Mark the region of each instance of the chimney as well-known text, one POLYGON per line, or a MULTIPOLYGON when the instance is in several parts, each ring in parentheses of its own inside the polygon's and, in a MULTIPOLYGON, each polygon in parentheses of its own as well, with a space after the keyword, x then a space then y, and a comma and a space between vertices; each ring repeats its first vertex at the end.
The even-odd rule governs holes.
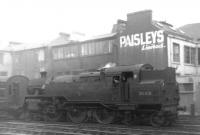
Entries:
POLYGON ((119 19, 117 20, 117 24, 114 24, 113 27, 112 32, 122 33, 126 28, 126 21, 119 19))
POLYGON ((128 23, 129 21, 133 23, 146 23, 144 24, 148 23, 151 23, 152 21, 152 10, 142 10, 144 11, 140 11, 127 14, 127 19, 128 23))
POLYGON ((68 40, 70 39, 70 34, 62 32, 60 32, 59 35, 65 39, 68 40))

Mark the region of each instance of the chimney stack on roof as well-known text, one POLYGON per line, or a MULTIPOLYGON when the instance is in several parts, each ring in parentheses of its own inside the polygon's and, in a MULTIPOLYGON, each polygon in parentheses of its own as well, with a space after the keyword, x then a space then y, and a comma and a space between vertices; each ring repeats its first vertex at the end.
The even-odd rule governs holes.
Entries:
POLYGON ((65 39, 68 40, 70 39, 70 34, 62 32, 60 32, 59 35, 65 39))
POLYGON ((137 22, 142 23, 151 23, 152 21, 152 10, 142 10, 144 11, 140 11, 127 14, 127 21, 131 20, 132 22, 139 23, 137 22))

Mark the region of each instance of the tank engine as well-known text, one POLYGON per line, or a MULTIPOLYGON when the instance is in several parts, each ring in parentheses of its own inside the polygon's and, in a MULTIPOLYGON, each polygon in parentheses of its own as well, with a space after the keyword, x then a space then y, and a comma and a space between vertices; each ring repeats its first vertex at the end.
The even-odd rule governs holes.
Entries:
POLYGON ((112 123, 117 118, 126 123, 131 123, 137 118, 145 118, 150 120, 151 125, 158 126, 169 125, 177 118, 177 110, 179 99, 179 92, 175 77, 175 69, 171 68, 167 68, 163 70, 154 70, 152 66, 148 64, 139 64, 141 65, 124 66, 120 66, 109 68, 99 72, 88 72, 73 76, 69 76, 69 75, 57 77, 45 85, 45 90, 43 94, 38 96, 27 96, 25 99, 25 103, 24 107, 27 112, 35 112, 39 113, 49 120, 59 120, 65 114, 73 123, 80 123, 85 121, 92 117, 98 122, 105 124, 112 123))

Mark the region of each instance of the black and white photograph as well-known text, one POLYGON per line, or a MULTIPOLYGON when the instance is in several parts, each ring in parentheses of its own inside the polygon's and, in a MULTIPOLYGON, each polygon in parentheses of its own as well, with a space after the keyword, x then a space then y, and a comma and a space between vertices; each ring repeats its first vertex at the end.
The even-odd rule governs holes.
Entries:
POLYGON ((0 135, 200 135, 200 2, 196 0, 101 0, 0 0, 0 135))

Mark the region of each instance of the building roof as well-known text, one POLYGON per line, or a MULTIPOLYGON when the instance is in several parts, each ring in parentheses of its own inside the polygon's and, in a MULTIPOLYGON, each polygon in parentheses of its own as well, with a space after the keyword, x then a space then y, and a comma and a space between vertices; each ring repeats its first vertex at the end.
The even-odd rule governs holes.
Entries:
POLYGON ((158 28, 164 30, 164 32, 169 34, 181 37, 188 40, 193 40, 193 38, 189 35, 183 31, 179 29, 174 28, 173 25, 170 24, 166 22, 164 22, 154 21, 156 20, 152 21, 152 24, 158 28))
POLYGON ((85 40, 84 41, 97 40, 108 38, 109 38, 113 37, 117 35, 117 33, 108 33, 110 34, 105 34, 92 37, 85 40))
POLYGON ((60 32, 58 37, 54 39, 48 43, 47 42, 47 46, 58 46, 63 44, 67 44, 71 42, 70 38, 70 34, 66 33, 60 32))
MULTIPOLYGON (((109 38, 111 38, 118 34, 116 33, 111 33, 97 36, 83 39, 79 41, 80 40, 71 40, 70 35, 65 33, 59 33, 59 37, 58 37, 50 42, 48 43, 42 44, 38 44, 22 43, 14 42, 10 42, 9 47, 8 45, 7 49, 3 49, 5 50, 18 51, 34 49, 37 49, 50 46, 52 47, 74 44, 72 43, 86 42, 91 41, 104 39, 109 38)), ((77 39, 77 37, 73 38, 71 39, 77 39)))
POLYGON ((53 47, 58 47, 63 46, 76 44, 80 43, 84 43, 94 41, 106 39, 115 37, 117 34, 118 33, 108 33, 110 34, 106 34, 93 37, 87 38, 83 40, 79 41, 72 41, 65 44, 60 44, 52 46, 53 47))
POLYGON ((187 24, 178 28, 178 29, 183 31, 192 37, 197 41, 200 41, 200 23, 194 23, 192 24, 187 24))
POLYGON ((7 50, 14 51, 21 51, 25 50, 38 49, 45 47, 47 46, 44 44, 36 44, 26 43, 22 43, 18 45, 10 45, 12 44, 9 45, 7 50))

